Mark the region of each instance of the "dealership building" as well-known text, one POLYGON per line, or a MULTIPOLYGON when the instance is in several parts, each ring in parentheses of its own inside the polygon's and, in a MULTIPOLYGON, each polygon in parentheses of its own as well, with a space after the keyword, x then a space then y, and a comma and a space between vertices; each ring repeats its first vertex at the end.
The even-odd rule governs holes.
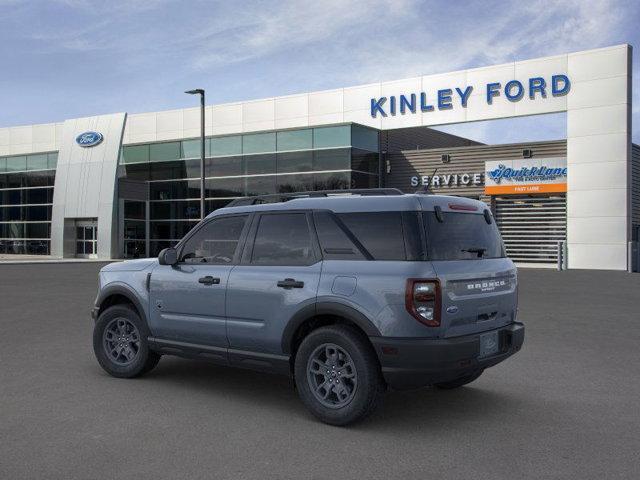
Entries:
MULTIPOLYGON (((637 270, 640 217, 640 147, 631 143, 632 81, 631 46, 618 46, 394 81, 205 107, 205 214, 243 196, 315 190, 392 187, 408 192, 440 193, 481 199, 491 206, 509 256, 522 265, 625 270, 637 270), (429 128, 433 126, 552 113, 566 112, 567 138, 542 142, 487 145, 429 128)), ((135 114, 118 113, 66 120, 60 123, 0 128, 0 254, 38 254, 56 257, 129 258, 155 255, 164 247, 177 243, 200 219, 200 108, 135 114)))

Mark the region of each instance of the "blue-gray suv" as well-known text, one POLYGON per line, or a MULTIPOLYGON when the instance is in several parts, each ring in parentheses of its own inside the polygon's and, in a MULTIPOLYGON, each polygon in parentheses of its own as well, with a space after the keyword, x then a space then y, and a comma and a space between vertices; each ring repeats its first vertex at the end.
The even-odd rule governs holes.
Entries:
POLYGON ((376 408, 386 388, 404 389, 430 385, 448 390, 476 380, 485 371, 521 349, 525 327, 517 321, 517 275, 515 265, 508 259, 492 214, 483 202, 459 197, 417 194, 404 195, 397 191, 383 190, 335 194, 327 192, 244 198, 210 214, 174 247, 163 250, 157 258, 109 264, 99 272, 99 290, 93 311, 95 322, 93 345, 99 364, 115 377, 136 377, 153 369, 164 354, 208 360, 222 364, 290 375, 304 404, 320 421, 341 426, 364 418, 376 408))

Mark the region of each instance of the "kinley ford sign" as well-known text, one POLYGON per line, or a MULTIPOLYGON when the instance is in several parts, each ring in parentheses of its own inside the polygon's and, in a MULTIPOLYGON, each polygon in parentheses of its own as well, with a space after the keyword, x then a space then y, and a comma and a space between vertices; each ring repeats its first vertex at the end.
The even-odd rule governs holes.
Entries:
POLYGON ((410 183, 412 187, 426 187, 437 188, 475 186, 483 186, 486 194, 491 195, 566 192, 567 166, 565 157, 548 157, 544 158, 503 160, 485 162, 485 173, 460 173, 438 174, 410 177, 410 183))
MULTIPOLYGON (((448 110, 459 104, 462 108, 466 108, 471 95, 474 90, 474 85, 468 85, 464 89, 459 87, 442 89, 432 92, 413 93, 387 97, 371 98, 370 103, 370 115, 375 118, 379 115, 383 117, 419 112, 431 112, 435 110, 448 110)), ((546 98, 549 94, 554 97, 566 95, 570 91, 571 85, 569 78, 563 74, 551 75, 550 81, 542 77, 531 77, 524 83, 518 80, 512 80, 503 85, 498 82, 488 83, 482 87, 484 91, 483 99, 488 105, 492 104, 494 98, 503 95, 511 102, 519 102, 527 93, 529 100, 535 100, 541 98, 546 98)))

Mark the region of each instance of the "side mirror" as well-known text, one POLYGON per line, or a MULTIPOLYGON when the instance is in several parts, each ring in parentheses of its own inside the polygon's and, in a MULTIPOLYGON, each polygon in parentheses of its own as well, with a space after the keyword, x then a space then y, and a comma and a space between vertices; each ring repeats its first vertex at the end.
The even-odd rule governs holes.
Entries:
POLYGON ((172 266, 178 263, 177 250, 174 248, 169 247, 164 249, 159 253, 158 258, 160 265, 170 265, 172 266))

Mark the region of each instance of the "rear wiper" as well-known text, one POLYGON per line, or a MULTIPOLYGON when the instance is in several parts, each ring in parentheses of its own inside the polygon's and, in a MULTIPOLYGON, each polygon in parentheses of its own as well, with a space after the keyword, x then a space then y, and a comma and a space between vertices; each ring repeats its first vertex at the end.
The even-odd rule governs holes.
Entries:
POLYGON ((484 254, 487 249, 478 247, 478 248, 461 249, 462 252, 475 253, 477 254, 478 258, 482 258, 484 254))

